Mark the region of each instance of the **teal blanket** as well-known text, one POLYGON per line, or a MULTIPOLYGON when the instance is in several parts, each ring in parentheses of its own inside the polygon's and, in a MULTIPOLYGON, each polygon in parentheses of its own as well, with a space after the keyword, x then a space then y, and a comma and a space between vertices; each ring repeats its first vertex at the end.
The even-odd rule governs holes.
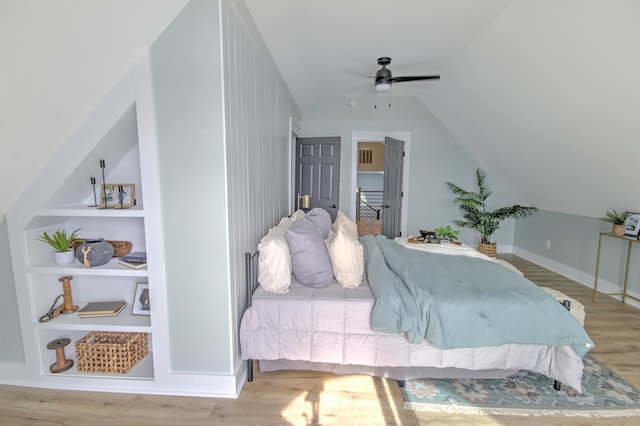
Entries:
POLYGON ((593 347, 593 343, 579 322, 559 303, 531 281, 497 263, 479 258, 431 253, 405 248, 382 236, 368 236, 360 237, 365 253, 365 264, 369 283, 376 300, 371 314, 371 328, 376 331, 399 334, 404 332, 411 343, 420 343, 424 338, 438 348, 445 349, 468 347, 497 346, 509 343, 549 345, 571 345, 581 357, 593 347))

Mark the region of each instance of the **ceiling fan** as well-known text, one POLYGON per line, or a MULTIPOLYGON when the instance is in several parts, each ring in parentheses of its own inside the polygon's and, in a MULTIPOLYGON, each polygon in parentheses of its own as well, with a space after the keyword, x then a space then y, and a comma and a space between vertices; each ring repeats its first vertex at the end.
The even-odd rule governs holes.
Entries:
POLYGON ((390 91, 392 83, 397 83, 401 82, 425 80, 439 80, 441 76, 437 75, 407 76, 399 77, 392 77, 392 73, 386 66, 391 63, 391 58, 387 57, 380 57, 376 62, 383 67, 377 71, 375 77, 375 88, 377 92, 386 92, 390 91))

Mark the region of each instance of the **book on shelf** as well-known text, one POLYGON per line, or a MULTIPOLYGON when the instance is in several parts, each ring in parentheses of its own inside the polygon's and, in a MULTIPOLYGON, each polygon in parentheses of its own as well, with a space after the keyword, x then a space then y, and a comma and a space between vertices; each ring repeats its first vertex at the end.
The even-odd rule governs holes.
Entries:
POLYGON ((109 316, 114 316, 123 310, 126 305, 126 302, 122 300, 115 301, 90 302, 85 306, 81 309, 78 312, 79 317, 84 318, 88 317, 109 316))
POLYGON ((119 262, 118 263, 124 266, 134 269, 139 269, 143 268, 147 266, 147 263, 127 262, 128 261, 119 260, 119 262))
POLYGON ((146 252, 133 252, 126 255, 120 257, 119 260, 122 261, 130 263, 145 263, 146 265, 147 261, 146 252))

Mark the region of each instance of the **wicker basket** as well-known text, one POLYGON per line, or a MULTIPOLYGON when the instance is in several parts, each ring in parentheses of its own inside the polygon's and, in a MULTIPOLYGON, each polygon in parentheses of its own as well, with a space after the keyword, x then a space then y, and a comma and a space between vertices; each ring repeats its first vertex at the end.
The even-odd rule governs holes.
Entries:
POLYGON ((483 254, 490 257, 496 257, 496 243, 483 243, 481 242, 478 250, 483 254))
POLYGON ((141 360, 148 354, 148 339, 146 333, 108 332, 101 332, 93 331, 77 341, 75 345, 77 370, 81 372, 126 374, 141 360))

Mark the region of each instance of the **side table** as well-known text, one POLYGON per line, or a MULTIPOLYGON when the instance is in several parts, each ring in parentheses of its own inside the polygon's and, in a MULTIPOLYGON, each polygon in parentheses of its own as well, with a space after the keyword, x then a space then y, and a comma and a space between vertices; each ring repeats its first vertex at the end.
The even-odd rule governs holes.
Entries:
POLYGON ((604 236, 608 237, 620 239, 628 241, 627 257, 626 260, 623 286, 622 293, 603 293, 603 295, 614 296, 622 296, 622 302, 624 303, 627 297, 640 302, 640 299, 627 294, 629 263, 633 245, 635 243, 640 243, 640 240, 622 236, 618 236, 608 233, 602 232, 599 236, 598 250, 593 295, 593 303, 595 303, 597 294, 598 280, 602 240, 604 236))

